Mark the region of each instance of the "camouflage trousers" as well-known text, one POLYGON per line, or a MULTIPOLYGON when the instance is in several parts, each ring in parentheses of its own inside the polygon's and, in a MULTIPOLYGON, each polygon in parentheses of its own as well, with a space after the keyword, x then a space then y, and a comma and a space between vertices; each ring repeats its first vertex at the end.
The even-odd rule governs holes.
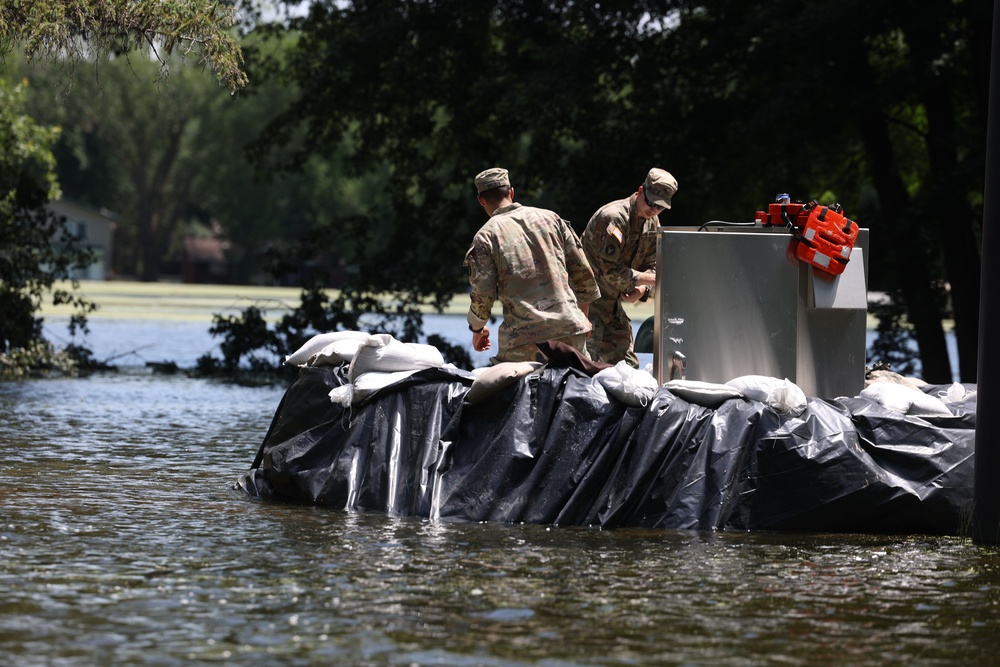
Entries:
MULTIPOLYGON (((534 342, 525 345, 515 346, 504 349, 495 357, 491 357, 491 363, 534 361, 539 361, 540 352, 536 344, 534 342)), ((552 339, 570 346, 580 352, 583 356, 588 357, 586 333, 552 339)))
POLYGON ((608 320, 600 317, 600 312, 595 313, 594 305, 591 306, 591 323, 593 328, 591 336, 587 343, 587 348, 592 360, 606 363, 615 364, 623 360, 634 368, 639 368, 639 361, 633 350, 634 338, 631 322, 619 302, 608 320))

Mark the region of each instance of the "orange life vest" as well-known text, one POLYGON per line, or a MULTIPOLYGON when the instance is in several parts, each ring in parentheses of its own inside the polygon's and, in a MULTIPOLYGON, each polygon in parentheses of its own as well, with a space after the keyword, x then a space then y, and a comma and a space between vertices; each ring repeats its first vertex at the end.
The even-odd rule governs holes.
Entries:
POLYGON ((859 229, 857 224, 843 215, 843 208, 837 203, 822 207, 814 200, 806 204, 798 202, 768 204, 768 212, 756 211, 756 218, 764 226, 785 226, 791 229, 793 236, 789 246, 789 256, 808 263, 831 276, 840 275, 845 269, 856 241, 859 229))
POLYGON ((794 256, 833 276, 840 275, 845 269, 858 236, 859 228, 855 222, 844 216, 842 207, 838 204, 827 206, 821 206, 815 201, 811 201, 798 212, 793 232, 794 256))

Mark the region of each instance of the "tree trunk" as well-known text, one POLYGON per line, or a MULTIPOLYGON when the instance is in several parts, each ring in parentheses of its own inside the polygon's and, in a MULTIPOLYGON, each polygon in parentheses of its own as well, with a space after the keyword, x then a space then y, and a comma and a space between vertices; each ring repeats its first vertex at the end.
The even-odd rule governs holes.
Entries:
POLYGON ((138 151, 142 157, 133 173, 133 180, 139 200, 139 238, 143 261, 140 275, 142 281, 153 282, 159 279, 162 260, 178 217, 169 214, 170 186, 172 175, 177 162, 188 117, 177 120, 167 128, 164 146, 155 162, 143 150, 138 151))
POLYGON ((907 312, 920 352, 923 379, 932 383, 951 382, 951 373, 942 321, 943 314, 938 304, 941 295, 933 289, 931 277, 928 272, 929 254, 914 231, 909 215, 911 203, 897 167, 887 127, 879 111, 861 109, 857 112, 856 121, 871 164, 873 182, 879 197, 884 228, 882 237, 889 241, 888 246, 882 249, 893 273, 898 277, 907 312))
MULTIPOLYGON (((938 21, 922 20, 908 25, 907 41, 911 46, 914 80, 923 81, 922 103, 927 112, 927 130, 926 141, 929 169, 922 183, 924 227, 933 231, 933 238, 940 239, 945 275, 949 283, 957 346, 960 380, 975 383, 977 375, 981 260, 976 238, 973 210, 966 196, 969 186, 959 161, 959 141, 956 117, 956 67, 962 66, 952 59, 944 62, 942 56, 952 48, 945 41, 943 30, 938 21)), ((978 105, 969 103, 974 110, 978 105)))
POLYGON ((938 225, 946 275, 951 288, 951 299, 959 361, 959 375, 963 382, 975 382, 977 375, 981 260, 973 224, 973 212, 964 194, 968 188, 963 181, 956 151, 954 109, 951 104, 951 87, 948 82, 939 80, 937 84, 930 84, 925 103, 928 113, 929 126, 928 147, 930 169, 926 181, 929 224, 938 225))

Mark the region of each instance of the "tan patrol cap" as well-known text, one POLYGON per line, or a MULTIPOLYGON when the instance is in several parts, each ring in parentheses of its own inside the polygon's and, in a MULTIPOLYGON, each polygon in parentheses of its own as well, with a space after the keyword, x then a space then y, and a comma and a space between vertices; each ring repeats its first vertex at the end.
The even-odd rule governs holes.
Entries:
POLYGON ((475 178, 475 184, 478 194, 488 190, 500 187, 510 186, 508 170, 501 168, 490 168, 479 173, 475 178))
POLYGON ((671 199, 678 189, 678 183, 675 177, 667 171, 657 168, 652 168, 648 173, 645 181, 643 187, 644 192, 649 201, 653 204, 667 209, 671 209, 671 199))

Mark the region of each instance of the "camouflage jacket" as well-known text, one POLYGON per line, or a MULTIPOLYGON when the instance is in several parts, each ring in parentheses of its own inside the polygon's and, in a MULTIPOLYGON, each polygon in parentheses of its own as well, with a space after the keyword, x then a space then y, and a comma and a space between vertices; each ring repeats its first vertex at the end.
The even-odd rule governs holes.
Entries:
POLYGON ((577 304, 592 302, 600 296, 596 281, 578 237, 570 225, 554 212, 514 203, 497 209, 491 218, 477 233, 465 258, 472 288, 468 323, 476 329, 488 322, 494 301, 499 299, 503 307, 503 321, 497 339, 500 351, 508 348, 588 332, 591 324, 577 304))
POLYGON ((628 198, 611 202, 600 208, 589 221, 582 238, 582 244, 595 275, 602 295, 591 310, 591 318, 599 314, 604 320, 611 316, 620 302, 622 293, 627 293, 635 287, 638 274, 647 270, 656 268, 656 231, 659 225, 658 215, 643 221, 637 217, 635 194, 628 198))

